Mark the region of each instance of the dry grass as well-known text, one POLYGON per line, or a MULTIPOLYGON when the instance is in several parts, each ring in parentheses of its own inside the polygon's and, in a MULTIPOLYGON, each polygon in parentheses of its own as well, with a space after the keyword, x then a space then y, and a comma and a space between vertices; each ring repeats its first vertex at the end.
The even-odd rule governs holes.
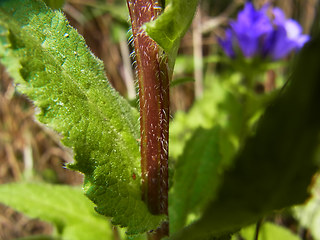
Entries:
MULTIPOLYGON (((24 97, 15 93, 11 80, 4 71, 4 67, 0 67, 0 145, 0 184, 26 179, 40 181, 47 181, 55 183, 76 184, 81 184, 83 178, 79 173, 73 172, 63 167, 65 163, 72 161, 70 153, 60 146, 55 136, 40 126, 34 119, 34 110, 30 102, 24 97)), ((8 240, 35 234, 48 234, 52 231, 52 227, 48 224, 37 220, 31 220, 7 207, 0 205, 0 240, 8 240)))

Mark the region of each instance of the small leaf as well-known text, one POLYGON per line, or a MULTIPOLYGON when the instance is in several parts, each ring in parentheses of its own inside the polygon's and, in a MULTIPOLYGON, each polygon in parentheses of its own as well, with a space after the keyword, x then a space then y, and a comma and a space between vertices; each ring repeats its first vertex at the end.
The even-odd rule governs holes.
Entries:
POLYGON ((84 40, 73 28, 69 26, 66 19, 60 11, 54 11, 46 7, 42 1, 34 0, 2 0, 0 4, 0 60, 6 67, 18 86, 18 90, 33 100, 38 110, 38 120, 61 134, 63 143, 73 149, 75 162, 68 167, 82 172, 85 176, 84 189, 87 195, 97 206, 96 210, 100 213, 112 217, 113 223, 128 228, 128 233, 135 234, 155 229, 164 217, 151 215, 141 197, 140 181, 141 177, 139 144, 136 140, 140 138, 139 129, 138 112, 110 86, 105 75, 102 62, 93 56, 87 47, 84 40))
POLYGON ((75 240, 102 239, 112 239, 112 231, 108 219, 98 215, 93 209, 94 204, 87 199, 83 194, 80 189, 73 188, 68 186, 44 184, 26 183, 13 183, 0 185, 0 202, 1 202, 33 218, 39 218, 42 220, 47 221, 55 225, 58 231, 64 239, 75 240))
POLYGON ((191 23, 197 7, 198 0, 188 0, 184 1, 178 0, 167 0, 164 13, 162 14, 154 21, 147 23, 145 27, 147 34, 157 42, 165 51, 170 52, 178 45, 180 40, 184 35, 191 23))
POLYGON ((191 23, 197 7, 198 0, 187 0, 183 1, 179 0, 167 0, 164 12, 155 20, 150 22, 145 25, 145 29, 148 35, 160 45, 168 55, 170 73, 171 71, 172 73, 175 60, 179 46, 180 40, 184 35, 188 29, 191 23))
POLYGON ((254 222, 273 211, 304 202, 308 197, 308 189, 312 176, 318 169, 315 159, 315 154, 318 147, 320 128, 320 113, 318 109, 320 101, 320 70, 318 66, 320 47, 320 36, 305 46, 296 64, 289 85, 273 103, 269 106, 259 122, 255 135, 250 137, 235 159, 235 165, 225 174, 223 183, 217 198, 211 202, 201 219, 178 233, 171 239, 200 239, 211 236, 216 236, 226 232, 231 232, 254 222))

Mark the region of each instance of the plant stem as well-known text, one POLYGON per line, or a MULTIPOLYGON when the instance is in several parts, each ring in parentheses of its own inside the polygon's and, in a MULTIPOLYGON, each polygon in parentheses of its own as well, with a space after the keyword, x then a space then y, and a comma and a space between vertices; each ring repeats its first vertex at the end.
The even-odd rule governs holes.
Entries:
POLYGON ((250 110, 250 106, 252 101, 252 97, 250 95, 253 90, 254 81, 254 77, 250 74, 245 74, 243 80, 245 87, 246 85, 247 92, 242 96, 243 104, 243 110, 242 124, 241 122, 242 127, 240 135, 240 143, 243 144, 248 135, 250 130, 249 121, 249 120, 251 116, 250 110))
POLYGON ((259 232, 261 227, 262 221, 262 219, 261 219, 257 222, 255 232, 255 236, 254 240, 258 240, 259 236, 259 232))
POLYGON ((195 92, 195 97, 198 98, 202 97, 203 93, 203 55, 202 51, 203 49, 201 25, 201 11, 199 6, 198 8, 194 18, 192 31, 193 29, 193 50, 194 60, 194 64, 195 92))
POLYGON ((145 32, 141 27, 147 22, 155 19, 162 12, 160 0, 127 0, 129 10, 131 19, 138 74, 140 109, 141 152, 142 186, 142 198, 147 204, 149 209, 152 214, 164 214, 168 215, 168 139, 169 117, 169 86, 168 65, 166 56, 159 47, 145 32))

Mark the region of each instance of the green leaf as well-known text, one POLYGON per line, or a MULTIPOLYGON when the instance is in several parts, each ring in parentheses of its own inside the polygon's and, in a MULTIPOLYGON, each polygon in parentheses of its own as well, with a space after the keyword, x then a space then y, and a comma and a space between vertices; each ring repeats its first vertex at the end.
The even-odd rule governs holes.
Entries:
POLYGON ((184 35, 188 29, 192 21, 194 15, 196 11, 198 0, 165 0, 166 4, 164 12, 155 20, 145 24, 145 29, 148 35, 160 45, 165 51, 168 55, 169 64, 169 68, 172 73, 177 52, 180 44, 180 40, 184 35))
POLYGON ((112 230, 109 221, 95 212, 93 208, 95 205, 84 196, 80 189, 74 188, 68 186, 33 183, 13 183, 0 185, 0 202, 1 202, 33 218, 39 218, 42 220, 47 221, 55 225, 58 232, 63 239, 76 240, 101 239, 112 239, 112 230))
MULTIPOLYGON (((260 227, 259 232, 259 237, 258 235, 259 240, 301 240, 301 238, 300 237, 296 235, 288 229, 270 222, 266 222, 260 227)), ((255 239, 256 228, 256 224, 243 228, 240 232, 240 234, 243 240, 250 240, 255 239)), ((237 240, 236 234, 232 239, 233 240, 237 240)))
POLYGON ((39 0, 8 0, 0 2, 0 60, 6 67, 18 86, 18 90, 33 100, 38 110, 37 119, 62 135, 62 143, 73 149, 75 161, 70 167, 81 172, 85 175, 84 189, 87 196, 97 205, 96 209, 99 213, 112 217, 113 223, 128 228, 128 233, 133 234, 156 228, 163 217, 151 215, 141 198, 140 181, 140 161, 139 144, 136 140, 140 138, 139 129, 138 112, 110 86, 105 76, 102 62, 93 56, 87 47, 83 38, 69 25, 61 12, 49 9, 39 0))
POLYGON ((186 1, 178 0, 167 0, 164 12, 154 21, 147 23, 145 27, 147 34, 157 42, 165 51, 170 52, 179 45, 180 40, 188 29, 191 23, 197 7, 198 0, 184 0, 186 1))
POLYGON ((179 159, 176 165, 172 188, 169 195, 170 203, 169 214, 170 212, 170 232, 173 233, 185 226, 187 222, 187 218, 191 213, 196 214, 204 209, 204 208, 212 198, 213 192, 215 192, 221 181, 220 176, 223 172, 223 165, 219 147, 219 142, 221 129, 219 127, 215 127, 208 130, 201 128, 197 129, 190 140, 187 143, 184 152, 179 159))
POLYGON ((280 96, 269 106, 258 124, 255 135, 248 138, 247 142, 236 157, 235 165, 226 173, 217 198, 211 202, 201 219, 173 236, 172 239, 202 239, 211 235, 215 236, 227 232, 231 232, 256 221, 270 212, 304 202, 308 197, 308 189, 311 179, 317 168, 315 160, 315 154, 318 146, 320 129, 320 113, 318 109, 320 101, 320 70, 318 66, 320 47, 320 37, 309 43, 302 51, 294 69, 290 83, 280 96))

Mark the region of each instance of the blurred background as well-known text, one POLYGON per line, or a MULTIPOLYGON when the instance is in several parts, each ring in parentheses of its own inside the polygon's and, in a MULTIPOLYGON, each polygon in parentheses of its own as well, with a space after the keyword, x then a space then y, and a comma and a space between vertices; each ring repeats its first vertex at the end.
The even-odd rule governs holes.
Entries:
MULTIPOLYGON (((0 64, 0 184, 16 181, 27 180, 34 180, 60 184, 81 185, 83 178, 79 173, 66 169, 65 165, 72 161, 72 153, 60 144, 57 135, 34 120, 34 110, 32 103, 23 96, 16 93, 11 79, 0 64)), ((128 45, 127 40, 130 36, 127 6, 125 0, 66 0, 63 10, 72 25, 85 39, 87 44, 94 54, 104 62, 107 77, 114 88, 118 90, 124 97, 131 101, 133 105, 137 105, 135 70, 131 56, 132 46, 128 45)), ((173 78, 176 84, 171 88, 171 114, 173 118, 177 111, 187 111, 196 99, 201 97, 206 85, 207 76, 221 70, 218 59, 222 52, 217 43, 217 36, 223 37, 223 29, 227 26, 229 18, 235 18, 237 11, 243 6, 244 0, 202 0, 191 27, 182 40, 177 60, 173 78)), ((37 220, 31 220, 15 211, 0 204, 0 240, 9 240, 42 233, 47 234, 53 230, 50 225, 37 220)), ((309 33, 314 17, 316 7, 318 0, 279 0, 270 2, 282 8, 288 17, 298 20, 303 27, 305 33, 309 33)), ((294 219, 290 217, 284 217, 274 216, 275 220, 297 231, 294 219)), ((313 239, 308 234, 308 229, 302 231, 304 239, 313 239)), ((268 1, 256 0, 256 6, 260 6, 268 1)))

